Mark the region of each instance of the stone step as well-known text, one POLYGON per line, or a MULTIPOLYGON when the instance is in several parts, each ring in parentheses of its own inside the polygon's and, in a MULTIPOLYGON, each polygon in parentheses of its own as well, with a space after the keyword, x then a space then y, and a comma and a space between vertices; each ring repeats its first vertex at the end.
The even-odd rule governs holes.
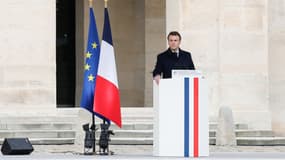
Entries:
MULTIPOLYGON (((235 133, 236 133, 236 137, 270 137, 274 136, 274 133, 272 131, 268 130, 236 130, 235 133)), ((209 137, 216 137, 216 131, 214 130, 210 130, 209 133, 209 137)))
POLYGON ((35 123, 12 123, 0 124, 0 131, 3 130, 70 130, 74 129, 75 125, 74 123, 55 123, 57 122, 49 123, 37 123, 33 122, 35 123))
POLYGON ((111 138, 111 140, 110 144, 119 145, 152 145, 153 143, 153 138, 111 138))
POLYGON ((247 146, 269 146, 280 145, 284 146, 285 144, 285 137, 238 137, 237 139, 237 143, 238 145, 247 146))
MULTIPOLYGON (((0 123, 0 130, 10 130, 31 129, 31 130, 35 129, 39 130, 38 129, 42 130, 47 129, 47 130, 52 129, 58 129, 56 130, 64 129, 62 130, 72 129, 77 125, 76 123, 66 122, 50 122, 44 121, 46 122, 34 122, 24 123, 20 122, 16 123, 0 123)), ((127 123, 123 123, 122 128, 120 128, 124 130, 152 130, 153 128, 153 123, 151 122, 146 123, 146 122, 141 123, 125 122, 127 123)), ((236 129, 247 129, 247 125, 245 124, 236 124, 236 129)), ((215 130, 217 125, 218 124, 210 124, 209 126, 210 130, 215 130)), ((113 124, 111 124, 110 129, 115 130, 121 129, 113 124)), ((96 123, 97 128, 99 128, 100 123, 96 123)))
MULTIPOLYGON (((112 138, 111 136, 111 140, 110 144, 121 145, 152 145, 153 143, 153 138, 112 138)), ((209 144, 213 143, 212 145, 216 144, 215 143, 215 139, 209 139, 209 144)), ((97 141, 98 143, 98 139, 96 139, 97 141)))
POLYGON ((26 122, 33 123, 33 122, 40 123, 50 122, 51 123, 59 122, 70 123, 76 123, 78 118, 77 116, 30 116, 12 117, 13 116, 5 117, 1 116, 0 119, 0 124, 13 123, 22 123, 26 122))
MULTIPOLYGON (((153 131, 151 130, 114 130, 115 135, 112 137, 142 137, 144 138, 149 137, 153 137, 153 131)), ((236 131, 237 137, 273 137, 274 135, 272 131, 260 131, 242 130, 238 130, 236 131)), ((216 131, 210 131, 209 133, 209 137, 212 138, 212 137, 215 138, 216 136, 216 131)), ((98 136, 100 134, 100 130, 99 130, 96 132, 98 136)))
MULTIPOLYGON (((75 140, 75 138, 29 138, 29 142, 30 140, 31 144, 36 145, 57 145, 70 144, 74 144, 75 140)), ((0 139, 0 143, 2 146, 4 139, 4 138, 2 139, 0 139)))
MULTIPOLYGON (((285 144, 285 137, 238 137, 237 140, 237 145, 242 146, 279 146, 284 146, 285 144)), ((209 142, 210 145, 216 145, 216 141, 215 137, 210 137, 209 142)))
MULTIPOLYGON (((117 130, 113 132, 115 133, 115 135, 111 135, 111 139, 112 137, 117 138, 152 138, 153 136, 153 131, 151 130, 117 130)), ((96 133, 96 137, 99 138, 100 134, 100 130, 99 129, 96 133)))
POLYGON ((234 133, 236 133, 236 137, 273 137, 274 135, 273 131, 267 130, 238 130, 234 133))
MULTIPOLYGON (((237 145, 285 145, 285 137, 269 137, 272 132, 264 131, 258 132, 260 131, 248 131, 249 133, 248 137, 237 137, 237 145), (250 133, 251 134, 257 137, 249 137, 250 133), (262 136, 263 132, 266 135, 263 135, 268 137, 264 137, 262 136)), ((133 136, 136 134, 136 131, 130 134, 128 132, 130 131, 122 131, 122 133, 118 133, 118 130, 114 132, 120 135, 115 136, 111 136, 112 141, 114 141, 110 144, 138 144, 152 144, 152 136, 151 131, 141 132, 142 135, 137 136, 133 136), (146 139, 146 142, 141 141, 146 139)), ((216 138, 214 137, 209 137, 209 144, 211 145, 215 145, 216 143, 216 138)), ((241 133, 246 131, 237 131, 237 133, 241 132, 241 133)))
POLYGON ((71 130, 1 130, 0 133, 0 138, 9 138, 20 137, 37 138, 75 138, 75 136, 76 132, 71 130))
POLYGON ((43 144, 48 145, 59 144, 74 144, 75 141, 76 131, 75 131, 77 123, 77 116, 63 116, 59 115, 53 116, 48 115, 46 116, 39 116, 36 115, 32 116, 23 116, 19 117, 11 116, 0 116, 0 143, 3 143, 3 138, 13 138, 28 137, 32 144, 43 144))
MULTIPOLYGON (((124 122, 121 129, 125 130, 152 130, 153 128, 153 122, 126 122, 125 124, 124 122)), ((239 130, 244 130, 248 129, 248 125, 246 124, 236 124, 236 129, 239 130)), ((210 123, 209 125, 209 129, 212 130, 216 130, 217 128, 217 124, 213 123, 210 123)), ((110 127, 111 130, 119 130, 120 128, 118 127, 112 123, 110 127)), ((97 128, 101 127, 100 126, 100 123, 96 123, 97 128)))
MULTIPOLYGON (((122 126, 122 128, 120 128, 117 126, 113 124, 111 124, 110 129, 113 130, 152 130, 153 128, 153 123, 124 123, 122 126)), ((98 124, 96 124, 97 128, 98 128, 101 126, 98 124)))
POLYGON ((140 116, 134 116, 130 115, 128 116, 124 116, 122 117, 123 121, 126 120, 147 120, 145 121, 150 120, 152 121, 154 118, 152 115, 140 116))
MULTIPOLYGON (((242 124, 238 123, 236 124, 235 125, 235 129, 238 130, 244 130, 248 129, 248 125, 246 124, 242 124)), ((210 123, 209 126, 209 130, 217 130, 217 123, 210 123)))

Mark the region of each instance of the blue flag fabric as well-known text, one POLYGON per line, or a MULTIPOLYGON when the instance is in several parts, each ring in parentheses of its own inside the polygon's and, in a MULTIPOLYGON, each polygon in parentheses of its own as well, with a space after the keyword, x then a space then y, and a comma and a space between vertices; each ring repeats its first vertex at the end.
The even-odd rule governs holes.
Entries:
POLYGON ((83 86, 82 93, 81 102, 80 106, 86 109, 92 113, 94 113, 93 109, 94 97, 94 89, 96 85, 96 80, 98 68, 100 50, 100 46, 97 29, 96 22, 93 10, 94 9, 90 8, 90 13, 89 30, 87 46, 85 55, 84 74, 83 86))

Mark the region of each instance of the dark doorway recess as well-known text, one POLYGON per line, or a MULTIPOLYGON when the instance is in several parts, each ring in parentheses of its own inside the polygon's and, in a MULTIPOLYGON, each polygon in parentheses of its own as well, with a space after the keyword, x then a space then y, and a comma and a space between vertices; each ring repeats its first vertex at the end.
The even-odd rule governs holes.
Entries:
POLYGON ((76 69, 75 62, 76 64, 75 57, 75 0, 56 0, 56 78, 57 87, 56 92, 57 107, 75 107, 75 73, 76 69))

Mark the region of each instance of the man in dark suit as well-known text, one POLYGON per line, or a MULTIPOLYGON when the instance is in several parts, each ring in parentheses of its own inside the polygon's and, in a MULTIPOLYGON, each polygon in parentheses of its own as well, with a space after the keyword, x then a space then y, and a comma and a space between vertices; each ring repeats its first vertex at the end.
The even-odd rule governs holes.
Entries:
POLYGON ((156 82, 158 85, 162 75, 162 78, 171 78, 172 76, 171 74, 173 69, 190 69, 194 71, 195 67, 192 60, 191 55, 189 52, 181 50, 179 47, 181 42, 181 36, 178 32, 174 31, 169 33, 167 37, 169 48, 165 51, 161 53, 157 56, 157 61, 155 67, 153 71, 153 78, 156 82))

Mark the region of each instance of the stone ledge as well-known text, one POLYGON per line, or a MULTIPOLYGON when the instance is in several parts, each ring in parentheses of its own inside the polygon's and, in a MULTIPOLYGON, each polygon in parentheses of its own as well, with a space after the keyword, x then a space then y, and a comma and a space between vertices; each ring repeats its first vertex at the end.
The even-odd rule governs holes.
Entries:
MULTIPOLYGON (((30 140, 31 144, 36 145, 57 145, 61 144, 59 145, 66 144, 74 144, 75 139, 73 138, 29 138, 29 142, 30 140)), ((4 139, 0 139, 0 144, 3 144, 4 139)))

